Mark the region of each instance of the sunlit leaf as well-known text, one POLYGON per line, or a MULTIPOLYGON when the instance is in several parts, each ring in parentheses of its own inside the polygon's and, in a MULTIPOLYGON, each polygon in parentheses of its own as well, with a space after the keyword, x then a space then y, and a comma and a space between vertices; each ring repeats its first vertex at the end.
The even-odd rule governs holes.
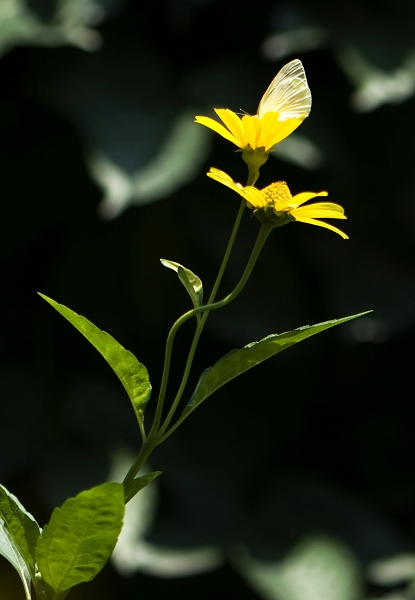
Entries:
POLYGON ((36 577, 33 582, 36 592, 37 596, 36 597, 40 600, 64 600, 71 589, 69 589, 57 594, 53 588, 43 579, 38 569, 37 568, 36 577))
MULTIPOLYGON (((40 529, 34 518, 25 509, 16 497, 7 490, 4 486, 0 485, 0 517, 12 543, 26 564, 33 578, 35 571, 35 549, 38 538, 40 534, 40 529)), ((5 542, 7 547, 7 539, 5 542)))
POLYGON ((136 477, 125 491, 125 503, 129 502, 136 494, 148 485, 157 477, 163 472, 160 471, 155 471, 139 477, 136 477))
MULTIPOLYGON (((190 270, 175 262, 165 259, 159 259, 164 266, 173 270, 178 274, 179 279, 182 283, 191 297, 194 307, 197 308, 203 304, 203 285, 201 279, 190 270)), ((198 321, 201 315, 197 315, 198 321)))
POLYGON ((139 422, 142 426, 144 419, 144 411, 151 394, 151 387, 147 370, 145 366, 137 360, 133 354, 118 343, 112 336, 98 328, 85 318, 42 294, 39 294, 63 316, 81 333, 85 336, 88 340, 101 354, 105 358, 120 380, 128 394, 139 422))
POLYGON ((332 327, 364 315, 366 312, 340 319, 323 322, 312 326, 304 326, 286 333, 270 335, 260 341, 251 343, 241 349, 230 352, 217 362, 213 367, 208 369, 202 374, 195 391, 182 414, 187 415, 209 396, 223 385, 237 376, 276 354, 309 337, 332 327))
POLYGON ((36 549, 36 559, 43 578, 58 594, 82 582, 91 581, 102 569, 113 551, 122 527, 124 512, 124 487, 118 483, 106 483, 93 488, 65 501, 62 507, 54 510, 50 522, 45 527, 36 549))
POLYGON ((9 561, 18 573, 22 581, 25 593, 26 600, 31 600, 31 578, 29 570, 25 561, 19 551, 13 539, 8 531, 4 526, 4 522, 0 518, 0 554, 9 561))

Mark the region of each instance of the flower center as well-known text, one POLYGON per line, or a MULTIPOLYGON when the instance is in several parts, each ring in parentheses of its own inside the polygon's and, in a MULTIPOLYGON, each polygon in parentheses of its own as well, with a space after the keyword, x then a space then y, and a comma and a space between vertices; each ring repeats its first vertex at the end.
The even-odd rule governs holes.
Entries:
POLYGON ((281 211, 289 209, 288 205, 292 199, 292 196, 290 192, 287 184, 283 181, 278 181, 268 186, 262 190, 262 192, 268 204, 272 204, 276 210, 281 211))

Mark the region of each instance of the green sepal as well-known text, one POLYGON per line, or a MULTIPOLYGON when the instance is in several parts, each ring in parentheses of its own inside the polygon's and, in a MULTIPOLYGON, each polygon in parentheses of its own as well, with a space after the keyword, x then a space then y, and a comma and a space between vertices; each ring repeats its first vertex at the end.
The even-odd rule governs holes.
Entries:
POLYGON ((72 324, 100 353, 106 360, 119 378, 125 389, 130 399, 142 432, 144 431, 144 412, 148 401, 150 397, 152 388, 149 379, 148 372, 145 366, 137 360, 133 354, 122 346, 109 334, 99 329, 84 317, 74 312, 70 309, 39 293, 40 296, 44 299, 72 324))
POLYGON ((237 376, 276 354, 309 337, 332 327, 367 314, 372 311, 368 311, 340 319, 323 322, 312 326, 306 326, 281 334, 272 334, 257 342, 251 343, 241 349, 232 351, 219 360, 214 366, 204 371, 190 400, 182 413, 182 417, 190 413, 208 397, 223 385, 237 376))
POLYGON ((255 216, 261 223, 266 221, 270 223, 275 227, 280 227, 296 220, 288 211, 281 211, 278 215, 274 213, 274 208, 271 204, 267 206, 253 210, 252 216, 255 216))
MULTIPOLYGON (((203 285, 201 279, 190 270, 175 262, 165 259, 160 259, 161 263, 166 267, 176 271, 179 279, 182 283, 190 296, 195 309, 203 304, 203 285)), ((200 315, 197 315, 197 319, 200 320, 200 315)))
POLYGON ((102 569, 112 553, 122 528, 124 513, 124 486, 119 483, 104 483, 65 501, 61 508, 55 508, 49 523, 45 527, 36 547, 36 559, 41 576, 58 596, 79 583, 91 581, 102 569))
POLYGON ((157 477, 163 472, 160 471, 155 471, 139 477, 136 477, 125 490, 125 505, 140 491, 148 485, 157 477))
POLYGON ((0 485, 0 552, 17 570, 22 580, 25 589, 26 597, 30 599, 30 585, 27 584, 29 574, 29 581, 35 579, 35 547, 41 531, 35 519, 25 509, 16 497, 7 490, 4 486, 0 485))
POLYGON ((249 185, 253 186, 257 180, 259 176, 259 170, 262 165, 268 160, 269 155, 269 151, 265 151, 265 146, 254 149, 250 148, 251 147, 246 147, 241 150, 242 154, 242 158, 248 166, 248 170, 249 174, 248 179, 249 185))

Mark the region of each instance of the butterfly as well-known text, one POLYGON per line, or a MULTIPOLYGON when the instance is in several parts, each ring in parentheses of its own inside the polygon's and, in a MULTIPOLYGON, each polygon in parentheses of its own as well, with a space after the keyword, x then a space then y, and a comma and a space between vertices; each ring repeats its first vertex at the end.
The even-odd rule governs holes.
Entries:
POLYGON ((291 118, 307 117, 310 112, 311 106, 311 92, 308 86, 304 69, 300 60, 295 59, 284 66, 275 77, 264 94, 259 104, 257 115, 260 119, 268 112, 278 112, 279 116, 278 121, 284 121, 291 118))

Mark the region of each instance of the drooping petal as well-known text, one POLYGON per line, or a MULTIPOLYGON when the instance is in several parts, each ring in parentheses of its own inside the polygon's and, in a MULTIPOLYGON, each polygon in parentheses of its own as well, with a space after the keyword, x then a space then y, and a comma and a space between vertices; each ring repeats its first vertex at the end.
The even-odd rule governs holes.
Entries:
POLYGON ((208 175, 215 178, 220 178, 229 182, 235 183, 231 177, 226 173, 223 171, 213 167, 211 167, 209 171, 208 175))
POLYGON ((317 203, 308 205, 293 209, 291 213, 295 218, 299 217, 308 218, 324 218, 345 219, 347 218, 344 213, 344 209, 340 205, 332 203, 317 203))
POLYGON ((209 117, 201 116, 195 116, 195 122, 203 125, 213 130, 223 137, 237 146, 242 147, 238 139, 224 127, 219 123, 213 119, 209 117))
POLYGON ((233 181, 231 177, 221 170, 215 168, 211 168, 207 175, 211 178, 228 187, 240 195, 246 200, 250 207, 259 208, 264 207, 268 204, 263 193, 252 186, 244 187, 240 184, 233 181))
POLYGON ((326 228, 340 235, 341 237, 345 239, 349 239, 349 237, 343 232, 339 229, 331 225, 319 220, 304 218, 296 218, 296 221, 302 222, 326 228))
POLYGON ((230 188, 239 194, 243 196, 243 187, 239 184, 235 183, 229 175, 219 169, 211 168, 207 175, 211 178, 226 186, 230 188))
POLYGON ((214 109, 216 113, 236 139, 238 140, 238 146, 242 148, 247 146, 247 143, 243 126, 241 120, 238 115, 229 109, 214 109))
POLYGON ((315 197, 322 196, 327 196, 329 192, 323 191, 318 193, 316 192, 303 192, 296 195, 292 197, 292 199, 290 203, 290 206, 295 208, 315 197))

